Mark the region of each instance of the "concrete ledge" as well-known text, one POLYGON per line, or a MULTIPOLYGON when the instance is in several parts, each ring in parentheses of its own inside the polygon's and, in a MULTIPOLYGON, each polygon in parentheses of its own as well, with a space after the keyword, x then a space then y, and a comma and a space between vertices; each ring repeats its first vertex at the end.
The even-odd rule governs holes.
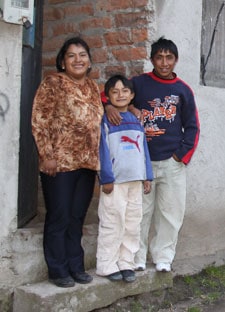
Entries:
POLYGON ((157 273, 153 267, 149 267, 145 272, 137 272, 137 279, 134 283, 116 282, 112 282, 104 278, 95 275, 93 270, 88 272, 93 275, 94 279, 92 283, 86 285, 78 284, 71 288, 59 288, 46 281, 39 283, 22 286, 15 289, 14 298, 13 312, 48 312, 52 311, 57 312, 63 311, 70 312, 87 312, 99 308, 107 306, 120 299, 125 297, 167 288, 172 287, 172 273, 157 273))

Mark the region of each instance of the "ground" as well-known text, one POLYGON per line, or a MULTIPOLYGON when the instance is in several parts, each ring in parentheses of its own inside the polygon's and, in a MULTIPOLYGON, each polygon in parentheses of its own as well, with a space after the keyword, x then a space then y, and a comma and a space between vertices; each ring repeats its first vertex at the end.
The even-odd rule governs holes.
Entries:
POLYGON ((140 295, 119 300, 119 301, 105 308, 95 310, 95 312, 225 312, 225 266, 218 267, 210 266, 202 271, 201 273, 191 276, 177 276, 174 278, 173 287, 162 291, 161 292, 147 293, 140 295))

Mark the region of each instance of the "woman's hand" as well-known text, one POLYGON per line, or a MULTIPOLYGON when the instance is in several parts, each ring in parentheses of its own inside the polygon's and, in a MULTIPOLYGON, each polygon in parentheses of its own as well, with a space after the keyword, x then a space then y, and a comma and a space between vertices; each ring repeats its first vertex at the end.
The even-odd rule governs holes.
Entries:
POLYGON ((43 163, 44 173, 45 173, 50 176, 54 176, 53 177, 56 175, 57 163, 55 159, 51 159, 53 160, 44 160, 43 163))
POLYGON ((113 191, 114 185, 113 183, 110 183, 102 185, 102 190, 105 194, 109 194, 113 191))
POLYGON ((120 125, 122 118, 118 110, 113 106, 109 104, 105 106, 105 110, 107 117, 111 124, 112 123, 114 125, 120 125))

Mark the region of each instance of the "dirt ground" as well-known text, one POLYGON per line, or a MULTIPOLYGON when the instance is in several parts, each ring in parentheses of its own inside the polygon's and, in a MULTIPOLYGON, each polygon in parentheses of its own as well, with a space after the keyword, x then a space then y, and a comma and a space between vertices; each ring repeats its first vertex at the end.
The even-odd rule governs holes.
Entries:
POLYGON ((95 312, 225 312, 225 266, 220 267, 211 267, 207 268, 197 275, 184 277, 180 276, 175 277, 173 283, 173 287, 165 290, 151 293, 147 293, 132 297, 122 299, 108 307, 95 310, 95 312))

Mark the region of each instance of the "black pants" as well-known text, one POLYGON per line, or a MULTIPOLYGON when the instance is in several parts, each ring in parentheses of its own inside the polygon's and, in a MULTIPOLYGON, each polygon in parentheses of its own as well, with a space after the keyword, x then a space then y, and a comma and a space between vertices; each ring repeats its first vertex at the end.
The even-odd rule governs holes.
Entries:
POLYGON ((81 245, 82 229, 89 204, 92 198, 94 188, 96 172, 88 169, 81 169, 73 171, 60 173, 57 173, 56 177, 51 177, 41 172, 41 178, 43 191, 46 207, 46 214, 44 230, 44 252, 45 258, 48 268, 50 278, 55 278, 66 277, 71 273, 84 271, 84 252, 81 245))

